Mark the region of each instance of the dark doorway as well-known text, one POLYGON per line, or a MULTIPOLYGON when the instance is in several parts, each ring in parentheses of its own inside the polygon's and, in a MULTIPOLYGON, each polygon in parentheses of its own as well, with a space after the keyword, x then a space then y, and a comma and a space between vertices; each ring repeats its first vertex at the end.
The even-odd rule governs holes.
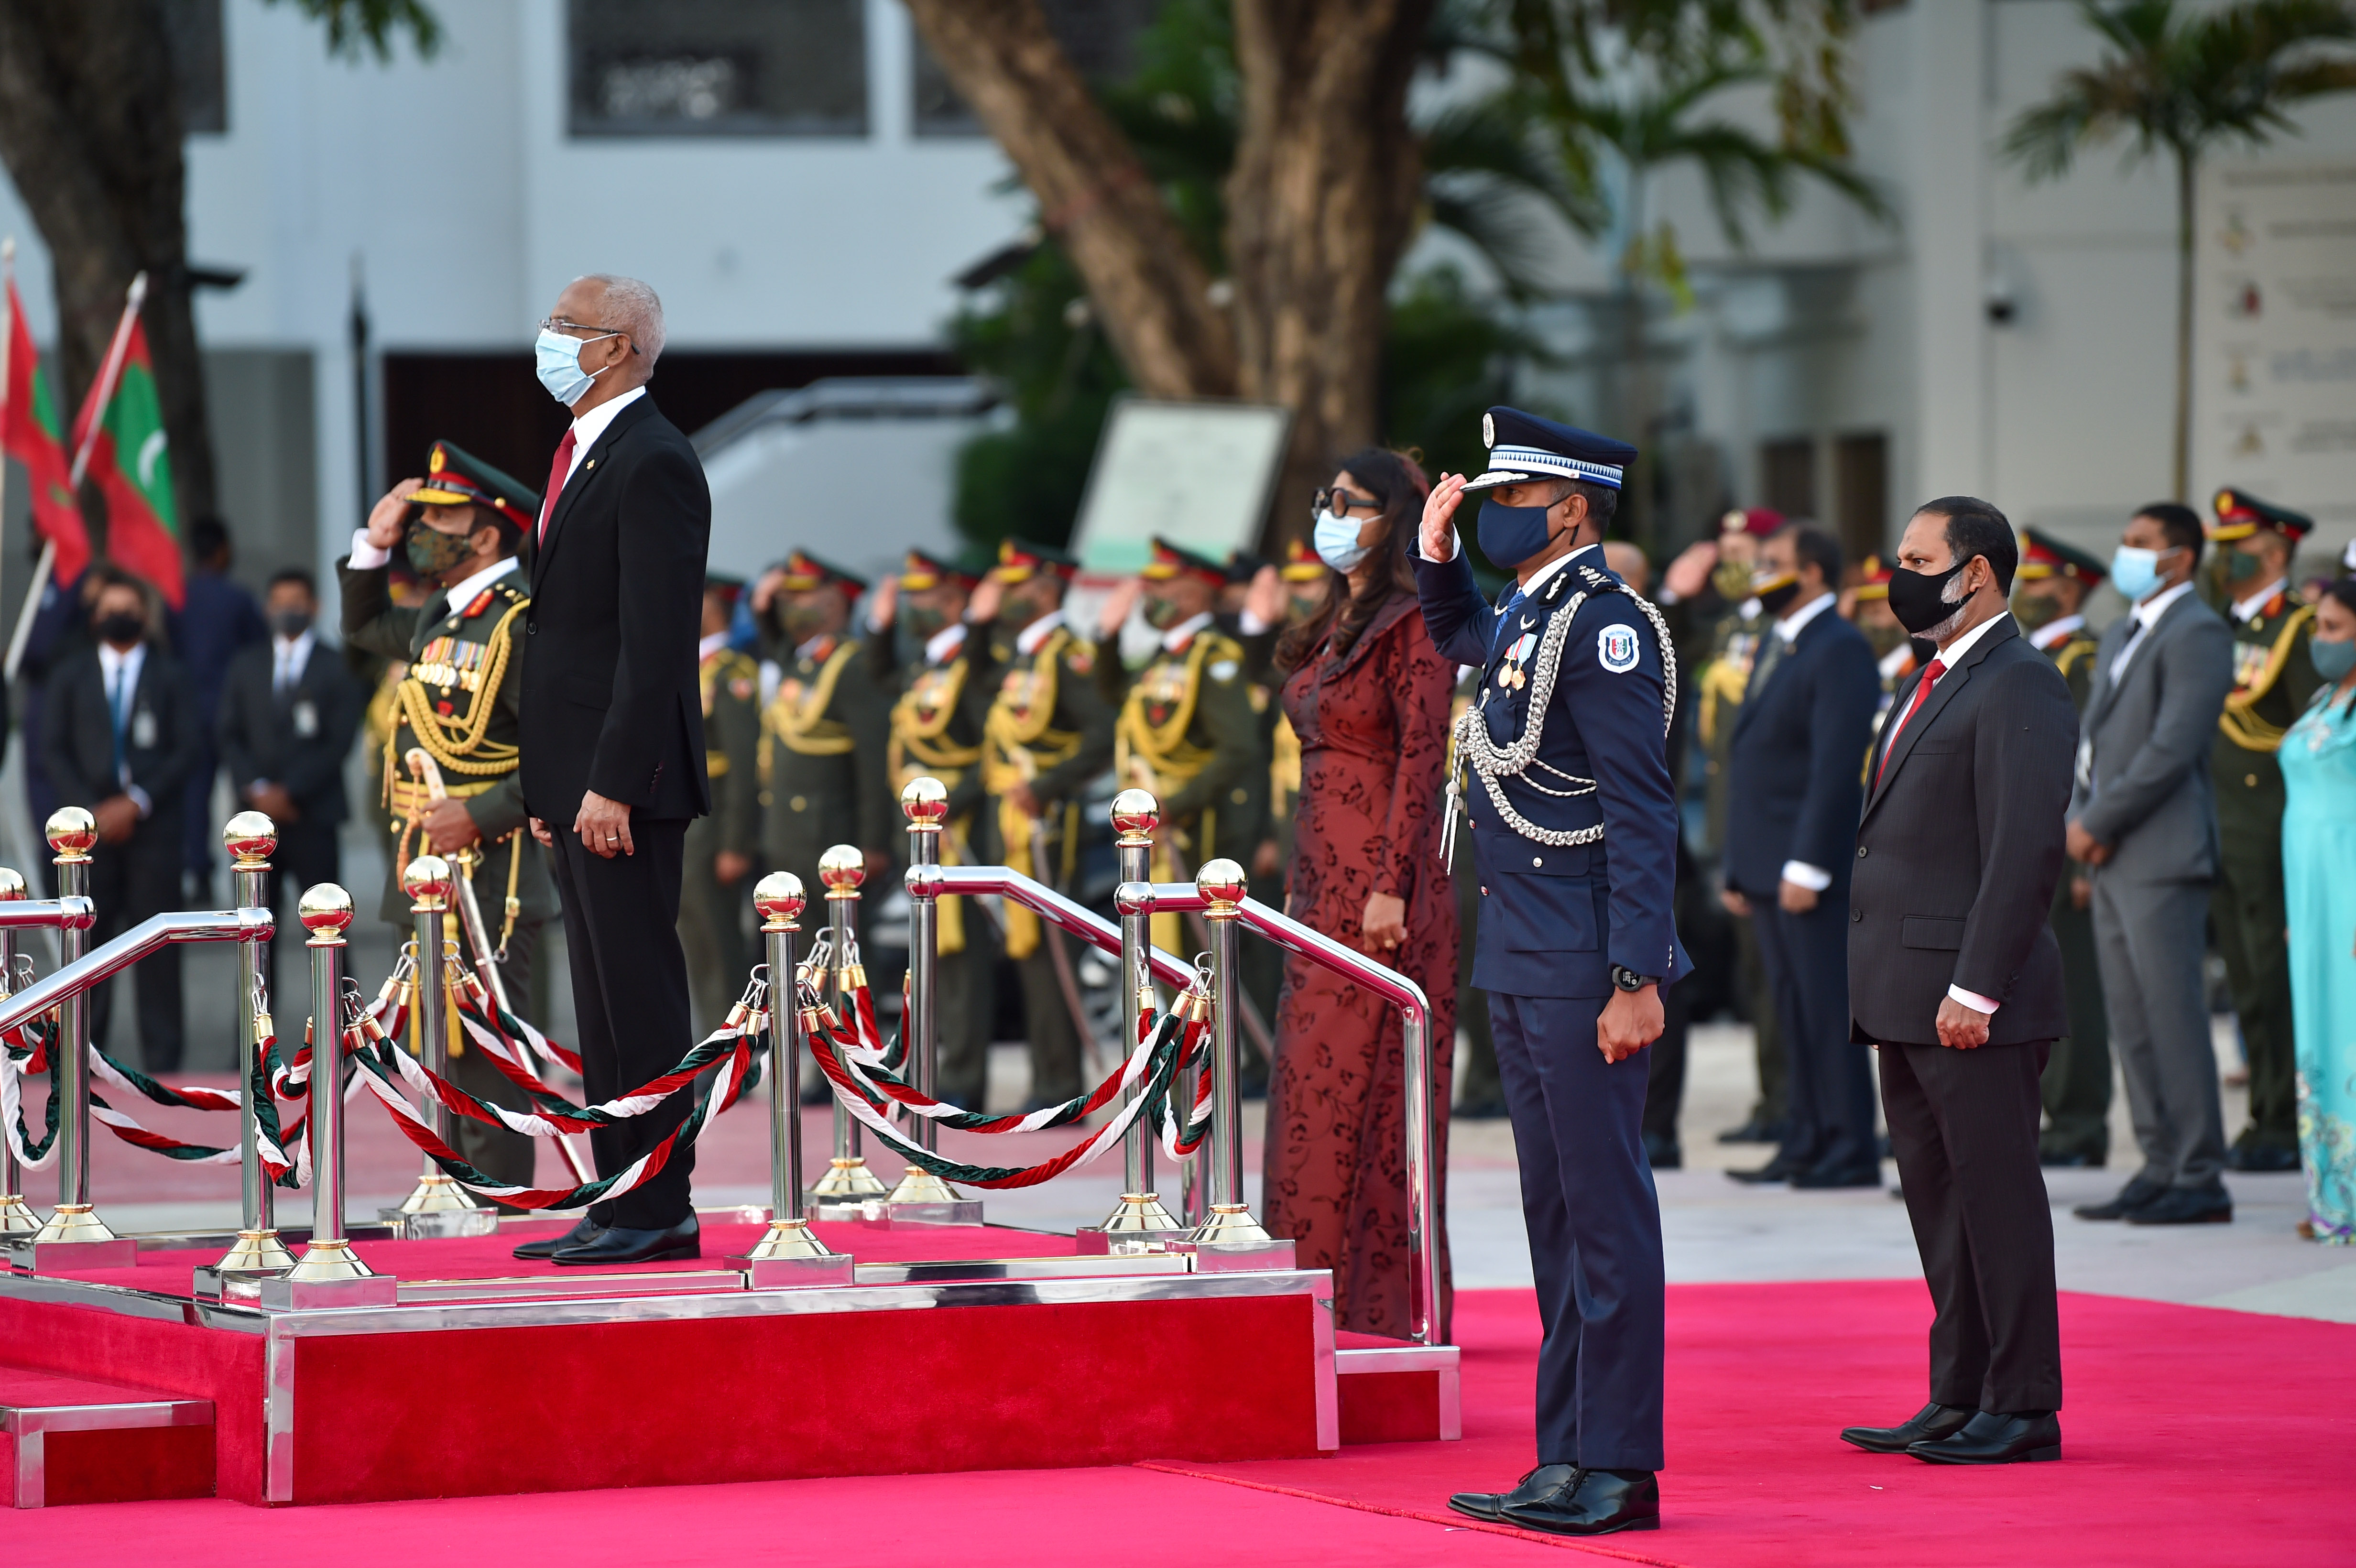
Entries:
POLYGON ((1762 504, 1791 518, 1814 520, 1818 517, 1815 478, 1815 443, 1813 437, 1801 436, 1766 441, 1760 445, 1762 504))
POLYGON ((1851 561, 1886 553, 1889 516, 1888 476, 1888 441, 1885 432, 1874 432, 1843 435, 1836 441, 1835 476, 1838 529, 1845 554, 1851 561))

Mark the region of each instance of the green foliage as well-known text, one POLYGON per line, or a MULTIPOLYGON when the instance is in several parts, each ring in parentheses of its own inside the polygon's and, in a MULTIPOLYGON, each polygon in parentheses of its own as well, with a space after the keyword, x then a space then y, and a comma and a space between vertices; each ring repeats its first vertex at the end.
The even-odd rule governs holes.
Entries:
MULTIPOLYGON (((444 37, 439 18, 422 0, 292 0, 307 17, 326 24, 329 52, 335 57, 358 61, 366 51, 381 65, 392 61, 396 35, 406 30, 421 58, 429 59, 437 53, 444 37)), ((282 4, 284 0, 264 0, 269 4, 282 4)))
POLYGON ((1516 361, 1527 353, 1520 335, 1494 302, 1472 293, 1459 269, 1442 264, 1413 276, 1396 294, 1390 311, 1385 354, 1382 406, 1385 445, 1420 451, 1429 475, 1445 472, 1478 473, 1484 464, 1479 417, 1489 406, 1509 400, 1516 361))

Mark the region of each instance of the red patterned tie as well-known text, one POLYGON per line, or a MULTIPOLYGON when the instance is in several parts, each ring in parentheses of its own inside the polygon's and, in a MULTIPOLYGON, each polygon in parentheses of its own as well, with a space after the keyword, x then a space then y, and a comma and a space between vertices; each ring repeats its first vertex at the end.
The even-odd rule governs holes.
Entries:
POLYGON ((1890 755, 1900 733, 1922 706, 1937 680, 1945 673, 1946 667, 1942 661, 1935 658, 1927 665, 1912 701, 1896 726, 1891 729, 1880 764, 1877 771, 1875 782, 1877 788, 1888 768, 1890 755))
POLYGON ((548 525, 561 491, 569 476, 573 456, 576 449, 576 441, 573 430, 568 427, 554 455, 536 537, 538 542, 544 543, 548 525))

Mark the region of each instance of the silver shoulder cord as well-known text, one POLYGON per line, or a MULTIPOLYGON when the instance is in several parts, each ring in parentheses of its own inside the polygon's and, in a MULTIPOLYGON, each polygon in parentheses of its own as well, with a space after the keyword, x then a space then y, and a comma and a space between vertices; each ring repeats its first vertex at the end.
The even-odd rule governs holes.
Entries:
POLYGON ((1601 841, 1605 828, 1601 823, 1578 830, 1547 829, 1528 821, 1508 803, 1500 780, 1523 776, 1535 767, 1571 785, 1558 790, 1525 778, 1528 786, 1548 795, 1568 799, 1594 792, 1598 784, 1537 761, 1544 723, 1570 626, 1586 598, 1594 592, 1624 593, 1651 623, 1661 653, 1664 675, 1664 735, 1674 720, 1677 691, 1677 667, 1665 622, 1654 603, 1583 565, 1580 570, 1588 584, 1552 617, 1535 660, 1536 670, 1525 731, 1512 744, 1500 748, 1490 736, 1482 704, 1470 705, 1455 722, 1454 751, 1457 763, 1448 780, 1440 859, 1443 869, 1452 869, 1452 854, 1462 798, 1462 773, 1467 768, 1479 775, 1502 820, 1526 840, 1552 847, 1576 847, 1601 841))

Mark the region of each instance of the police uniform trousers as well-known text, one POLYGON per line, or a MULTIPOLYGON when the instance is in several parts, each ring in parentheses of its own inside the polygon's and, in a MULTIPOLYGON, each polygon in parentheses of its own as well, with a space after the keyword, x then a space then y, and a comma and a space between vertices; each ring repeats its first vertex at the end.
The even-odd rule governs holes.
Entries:
POLYGON ((1656 1193, 1639 1131, 1649 1083, 1649 1049, 1614 1065, 1604 1061, 1595 1030, 1605 998, 1527 997, 1492 992, 1487 998, 1497 1063, 1515 1137, 1526 1221, 1544 1333, 1537 1376, 1537 1460, 1597 1468, 1656 1470, 1662 1467, 1665 1267, 1656 1193))
MULTIPOLYGON (((684 848, 679 932, 688 965, 695 1033, 699 1040, 718 1027, 744 989, 752 963, 745 926, 755 880, 750 873, 725 886, 718 880, 712 866, 721 846, 718 819, 709 816, 695 819, 688 828, 684 848)), ((824 920, 823 887, 813 880, 804 881, 805 891, 819 912, 803 917, 804 932, 824 920)))
MULTIPOLYGON (((97 921, 89 936, 93 949, 156 913, 179 908, 183 893, 181 824, 178 812, 159 802, 156 813, 137 824, 123 843, 93 846, 88 884, 97 921)), ((129 979, 134 996, 141 1064, 150 1073, 177 1071, 183 1063, 184 1025, 180 944, 169 943, 134 965, 129 979)), ((115 981, 94 987, 90 1002, 91 1038, 103 1049, 108 1038, 115 981)))
POLYGON ((1877 1167, 1873 1086, 1864 1047, 1850 1040, 1847 968, 1848 886, 1845 876, 1822 891, 1815 908, 1800 915, 1786 912, 1772 897, 1753 901, 1752 923, 1763 967, 1770 976, 1786 1066, 1788 1115, 1781 1152, 1787 1162, 1802 1169, 1823 1166, 1853 1168, 1877 1167))
POLYGON ((2070 1034, 2055 1043, 2040 1083, 2048 1124, 2040 1147, 2046 1157, 2088 1156, 2098 1168, 2106 1160, 2109 1143, 2108 1121, 2113 1083, 2109 1032, 2095 943, 2092 908, 2079 909, 2071 897, 2072 876, 2064 873, 2050 918, 2061 951, 2070 1034))
POLYGON ((2001 1413, 2054 1411, 2062 1404, 2051 1217, 2038 1155, 2039 1076, 2049 1054, 2046 1042, 1960 1050, 1942 1046, 1883 1043, 1877 1053, 1893 1156, 1935 1311, 1930 1336, 1930 1399, 1943 1404, 2001 1413))
MULTIPOLYGON (((677 933, 687 819, 650 819, 634 811, 629 821, 636 853, 605 859, 592 854, 574 833, 555 831, 553 869, 562 903, 586 1100, 594 1104, 627 1093, 671 1068, 694 1042, 686 962, 677 933)), ((592 1206, 588 1214, 596 1224, 623 1229, 665 1229, 688 1219, 694 1150, 676 1147, 659 1173, 633 1191, 592 1206)), ((618 1173, 675 1129, 690 1111, 697 1085, 690 1085, 648 1114, 589 1134, 596 1170, 602 1176, 618 1173)))
POLYGON ((2280 831, 2264 832, 2225 824, 2221 841, 2220 877, 2211 898, 2211 921, 2225 965, 2249 1070, 2249 1126, 2239 1144, 2287 1151, 2297 1149, 2295 1044, 2280 831))
POLYGON ((1466 1042, 1466 1066, 1458 1104, 1465 1112, 1483 1116, 1494 1116, 1504 1104, 1486 994, 1472 987, 1472 975, 1477 948, 1478 877, 1469 869, 1452 875, 1458 896, 1461 938, 1457 977, 1458 1023, 1466 1042))

